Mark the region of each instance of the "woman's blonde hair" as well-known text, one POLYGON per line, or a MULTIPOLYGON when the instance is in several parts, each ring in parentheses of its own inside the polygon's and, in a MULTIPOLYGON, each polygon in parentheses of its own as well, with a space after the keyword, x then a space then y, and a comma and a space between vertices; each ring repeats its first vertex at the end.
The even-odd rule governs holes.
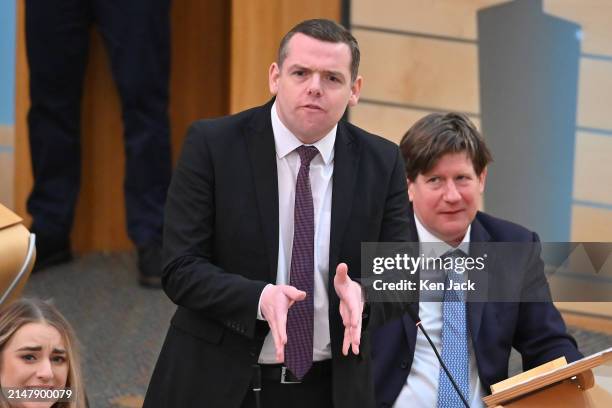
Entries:
MULTIPOLYGON (((69 369, 66 387, 72 389, 73 397, 70 402, 58 402, 53 405, 54 408, 86 408, 85 392, 81 372, 80 357, 76 337, 70 325, 60 312, 50 303, 51 302, 34 299, 20 299, 0 309, 0 357, 6 345, 17 331, 23 326, 30 323, 43 323, 54 327, 60 334, 64 342, 69 369)), ((10 405, 1 391, 0 394, 0 408, 8 408, 10 405)), ((2 367, 0 358, 0 372, 2 367)))

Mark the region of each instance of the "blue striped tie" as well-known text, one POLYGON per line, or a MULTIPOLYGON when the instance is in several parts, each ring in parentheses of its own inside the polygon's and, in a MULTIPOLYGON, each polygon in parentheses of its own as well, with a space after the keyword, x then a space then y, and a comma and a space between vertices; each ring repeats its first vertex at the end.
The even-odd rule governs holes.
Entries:
MULTIPOLYGON (((443 305, 442 350, 442 359, 451 373, 465 398, 469 400, 469 366, 468 335, 466 313, 465 292, 446 289, 444 294, 443 305)), ((439 368, 438 408, 454 408, 465 407, 457 394, 444 370, 439 368)), ((458 273, 453 270, 448 270, 444 288, 448 288, 450 279, 455 283, 461 283, 467 280, 466 273, 458 273)), ((456 259, 462 252, 454 251, 449 255, 456 259)))

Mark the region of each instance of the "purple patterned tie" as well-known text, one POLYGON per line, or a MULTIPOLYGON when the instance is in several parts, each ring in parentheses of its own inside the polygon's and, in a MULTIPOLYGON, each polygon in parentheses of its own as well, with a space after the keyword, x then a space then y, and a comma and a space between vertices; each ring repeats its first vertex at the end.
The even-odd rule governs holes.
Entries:
POLYGON ((310 162, 319 153, 316 147, 302 145, 296 149, 302 162, 297 176, 294 213, 294 232, 290 274, 290 284, 298 289, 306 292, 306 298, 302 301, 297 302, 289 309, 287 319, 287 340, 285 358, 285 365, 300 381, 311 367, 313 358, 314 278, 314 214, 312 194, 309 176, 310 162))

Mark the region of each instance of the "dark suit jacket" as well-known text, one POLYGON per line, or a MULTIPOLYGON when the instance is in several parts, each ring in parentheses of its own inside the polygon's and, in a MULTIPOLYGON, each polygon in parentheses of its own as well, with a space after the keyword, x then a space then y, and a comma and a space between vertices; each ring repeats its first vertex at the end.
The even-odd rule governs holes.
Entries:
MULTIPOLYGON (((565 325, 559 313, 552 303, 544 302, 474 302, 467 304, 468 327, 473 345, 480 380, 488 392, 492 384, 507 378, 509 358, 512 346, 522 354, 523 369, 527 370, 564 355, 570 362, 582 358, 572 337, 567 334, 565 325)), ((410 371, 414 355, 417 330, 415 323, 407 314, 400 319, 396 319, 372 332, 372 353, 377 407, 389 407, 394 403, 406 381, 410 371)), ((482 243, 493 242, 539 242, 536 234, 516 224, 479 212, 472 224, 470 241, 482 243)), ((537 251, 527 258, 513 257, 502 261, 508 272, 514 274, 515 282, 532 282, 543 277, 543 263, 540 258, 539 245, 532 245, 537 251)), ((417 243, 418 237, 412 208, 410 214, 410 240, 417 243)), ((418 314, 418 303, 412 307, 418 314)))
MULTIPOLYGON (((190 128, 168 193, 164 235, 164 288, 170 299, 178 305, 148 390, 144 407, 238 407, 249 389, 252 364, 256 363, 268 328, 267 323, 256 320, 259 297, 266 283, 276 282, 278 246, 278 193, 275 148, 270 115, 271 103, 224 118, 197 121, 190 128)), ((329 321, 333 367, 333 399, 336 407, 375 406, 371 374, 368 331, 363 331, 360 355, 341 356, 341 347, 344 330, 339 313, 339 300, 332 285, 337 263, 346 262, 352 279, 360 278, 360 242, 365 241, 402 241, 408 238, 408 201, 402 158, 396 145, 343 121, 338 124, 335 146, 329 268, 329 321)))

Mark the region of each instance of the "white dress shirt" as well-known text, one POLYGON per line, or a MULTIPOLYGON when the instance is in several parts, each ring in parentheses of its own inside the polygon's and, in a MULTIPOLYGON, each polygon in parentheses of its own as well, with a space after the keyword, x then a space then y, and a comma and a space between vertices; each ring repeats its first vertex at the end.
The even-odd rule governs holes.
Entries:
MULTIPOLYGON (((440 365, 425 336, 418 329, 413 360, 409 375, 394 405, 395 408, 429 408, 437 406, 440 365)), ((442 302, 419 302, 419 316, 433 343, 441 355, 443 317, 442 302)), ((469 380, 470 394, 467 398, 472 408, 485 407, 481 399, 485 394, 479 378, 471 337, 469 335, 469 380)), ((420 246, 420 253, 430 257, 430 251, 435 251, 437 257, 453 248, 444 243, 426 229, 415 214, 415 219, 420 246), (436 243, 425 250, 423 243, 436 243)), ((459 248, 469 254, 469 248, 471 225, 467 231, 459 248)))
MULTIPOLYGON (((313 360, 320 361, 331 358, 331 352, 328 313, 329 304, 328 297, 329 257, 333 164, 337 125, 329 133, 313 145, 320 153, 311 161, 309 174, 313 199, 315 229, 314 234, 314 314, 313 360)), ((296 149, 304 144, 288 130, 279 118, 275 102, 271 110, 272 125, 275 142, 278 183, 279 217, 279 237, 278 262, 276 284, 290 284, 290 270, 294 229, 294 210, 296 181, 301 162, 296 149)), ((266 337, 259 358, 259 364, 276 364, 274 341, 271 332, 266 337)), ((258 318, 262 318, 260 309, 258 318)))

